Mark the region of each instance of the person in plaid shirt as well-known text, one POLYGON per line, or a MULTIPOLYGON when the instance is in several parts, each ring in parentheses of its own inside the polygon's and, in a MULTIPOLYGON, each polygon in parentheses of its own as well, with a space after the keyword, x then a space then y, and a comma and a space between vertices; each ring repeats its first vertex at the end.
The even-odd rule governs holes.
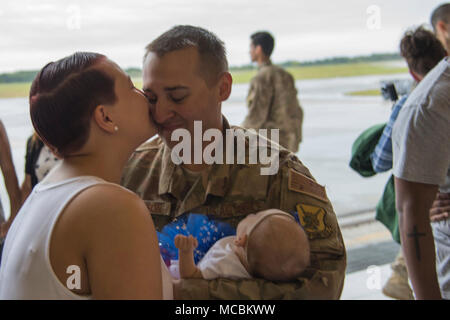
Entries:
MULTIPOLYGON (((422 27, 418 27, 417 29, 406 32, 400 43, 400 50, 408 65, 409 71, 416 83, 420 82, 430 70, 442 60, 447 55, 442 45, 432 32, 427 30, 422 27)), ((393 106, 390 118, 373 152, 370 156, 373 170, 378 173, 387 171, 392 169, 393 163, 392 138, 392 129, 399 113, 408 98, 409 94, 405 94, 393 106)), ((397 299, 414 299, 412 291, 409 285, 406 264, 403 255, 401 248, 392 266, 392 275, 383 288, 383 293, 388 296, 397 299)), ((432 209, 442 205, 436 200, 433 205, 432 209)), ((442 195, 438 194, 437 199, 442 195)))
POLYGON ((384 129, 379 141, 374 151, 370 156, 371 161, 372 165, 374 171, 378 173, 384 172, 392 169, 393 154, 392 151, 392 129, 395 121, 403 105, 408 98, 408 94, 403 96, 396 102, 392 109, 389 121, 384 129))

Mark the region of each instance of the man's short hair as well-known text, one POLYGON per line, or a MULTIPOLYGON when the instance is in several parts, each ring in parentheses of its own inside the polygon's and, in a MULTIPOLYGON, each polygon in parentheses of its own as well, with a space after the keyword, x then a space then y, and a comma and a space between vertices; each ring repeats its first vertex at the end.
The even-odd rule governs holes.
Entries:
POLYGON ((433 12, 431 16, 431 24, 435 32, 436 32, 436 24, 437 26, 438 21, 442 21, 446 23, 446 24, 450 23, 450 3, 445 3, 436 8, 433 12))
POLYGON ((253 44, 255 47, 259 45, 260 45, 264 54, 268 57, 270 57, 273 51, 274 47, 274 39, 272 35, 268 32, 264 31, 260 31, 262 32, 257 32, 251 35, 251 39, 253 44))
POLYGON ((400 50, 401 54, 405 59, 410 69, 424 77, 431 69, 432 69, 446 56, 446 52, 441 43, 431 31, 427 30, 422 26, 421 26, 416 29, 407 31, 403 37, 400 44, 400 50))
POLYGON ((144 62, 150 52, 155 53, 159 58, 171 52, 191 47, 197 48, 199 55, 199 71, 201 75, 205 80, 208 85, 212 85, 216 84, 219 78, 222 73, 228 71, 228 65, 224 43, 213 33, 202 28, 188 25, 178 25, 165 32, 145 47, 147 48, 144 56, 144 62))

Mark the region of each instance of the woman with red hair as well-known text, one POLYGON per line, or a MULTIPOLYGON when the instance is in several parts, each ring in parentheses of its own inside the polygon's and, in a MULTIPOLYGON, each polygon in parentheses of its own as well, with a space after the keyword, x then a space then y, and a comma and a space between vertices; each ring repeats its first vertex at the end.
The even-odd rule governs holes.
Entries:
POLYGON ((33 190, 17 215, 6 237, 0 274, 0 299, 151 299, 172 298, 172 284, 167 270, 160 256, 155 229, 150 215, 143 201, 135 194, 119 186, 122 170, 133 151, 142 143, 157 133, 150 115, 149 105, 143 93, 135 88, 130 78, 114 63, 102 55, 94 53, 76 53, 70 56, 46 65, 35 78, 30 91, 30 114, 35 131, 46 145, 63 160, 33 190))

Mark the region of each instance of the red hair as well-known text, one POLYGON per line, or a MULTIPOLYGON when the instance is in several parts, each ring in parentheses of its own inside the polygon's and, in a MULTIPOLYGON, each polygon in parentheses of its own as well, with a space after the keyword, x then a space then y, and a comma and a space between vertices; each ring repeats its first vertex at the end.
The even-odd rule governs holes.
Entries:
POLYGON ((98 53, 78 52, 72 55, 48 64, 38 73, 31 86, 29 99, 31 119, 36 132, 43 141, 60 157, 65 157, 81 148, 86 142, 89 136, 90 120, 96 106, 103 104, 113 104, 116 100, 114 88, 114 79, 101 70, 97 69, 95 65, 106 57, 98 53))

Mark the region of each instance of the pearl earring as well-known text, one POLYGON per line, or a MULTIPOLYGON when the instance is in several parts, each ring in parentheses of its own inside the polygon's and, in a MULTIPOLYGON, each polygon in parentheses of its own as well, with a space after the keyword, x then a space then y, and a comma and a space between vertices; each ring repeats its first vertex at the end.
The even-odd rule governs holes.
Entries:
POLYGON ((118 132, 119 129, 118 126, 115 126, 114 128, 115 132, 118 132))

